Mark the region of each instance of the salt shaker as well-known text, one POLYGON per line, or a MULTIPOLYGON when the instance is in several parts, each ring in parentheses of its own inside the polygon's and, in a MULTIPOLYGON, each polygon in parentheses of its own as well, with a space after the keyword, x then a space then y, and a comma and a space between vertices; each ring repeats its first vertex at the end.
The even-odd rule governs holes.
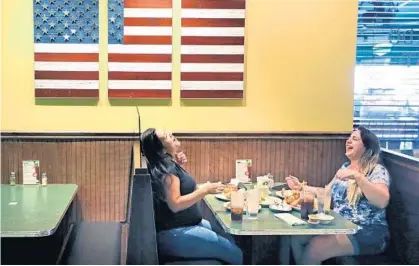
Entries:
POLYGON ((41 178, 41 185, 43 186, 47 186, 47 177, 46 173, 42 173, 41 178))
POLYGON ((12 186, 16 185, 16 179, 15 172, 11 172, 10 175, 9 180, 9 184, 12 186))

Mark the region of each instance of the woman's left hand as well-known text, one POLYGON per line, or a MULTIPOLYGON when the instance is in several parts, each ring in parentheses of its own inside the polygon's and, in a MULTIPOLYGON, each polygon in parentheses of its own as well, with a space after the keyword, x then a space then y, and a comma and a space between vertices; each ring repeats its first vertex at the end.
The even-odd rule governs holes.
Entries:
POLYGON ((186 156, 183 152, 180 152, 176 154, 175 157, 176 162, 180 165, 184 165, 187 161, 187 157, 186 156))
POLYGON ((336 174, 336 178, 340 180, 347 181, 345 180, 351 179, 357 181, 361 178, 362 174, 355 170, 349 169, 350 168, 346 168, 344 169, 340 169, 336 174))

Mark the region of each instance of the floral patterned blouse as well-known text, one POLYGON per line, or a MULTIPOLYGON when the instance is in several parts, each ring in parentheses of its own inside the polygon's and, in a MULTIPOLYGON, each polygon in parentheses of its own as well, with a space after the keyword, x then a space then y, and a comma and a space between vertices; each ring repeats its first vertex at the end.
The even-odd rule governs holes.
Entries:
MULTIPOLYGON (((335 182, 332 187, 332 199, 334 206, 333 210, 354 223, 362 227, 372 225, 382 225, 387 226, 386 215, 386 209, 381 209, 375 206, 363 195, 356 206, 351 206, 347 199, 347 193, 348 181, 335 180, 335 182)), ((390 177, 386 168, 379 163, 366 178, 371 182, 385 184, 390 187, 390 177)), ((344 168, 348 167, 350 163, 348 162, 341 167, 344 168)))

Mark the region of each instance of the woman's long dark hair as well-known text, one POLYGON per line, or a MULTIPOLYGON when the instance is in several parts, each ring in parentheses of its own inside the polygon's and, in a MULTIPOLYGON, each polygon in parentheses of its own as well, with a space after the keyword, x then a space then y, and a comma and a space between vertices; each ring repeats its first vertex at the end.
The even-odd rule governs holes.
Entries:
POLYGON ((166 153, 163 146, 162 142, 156 134, 156 128, 149 128, 141 134, 140 142, 141 150, 142 154, 146 157, 147 163, 147 167, 151 177, 153 187, 153 191, 160 200, 165 200, 164 185, 165 179, 169 176, 174 173, 174 163, 170 154, 166 153))

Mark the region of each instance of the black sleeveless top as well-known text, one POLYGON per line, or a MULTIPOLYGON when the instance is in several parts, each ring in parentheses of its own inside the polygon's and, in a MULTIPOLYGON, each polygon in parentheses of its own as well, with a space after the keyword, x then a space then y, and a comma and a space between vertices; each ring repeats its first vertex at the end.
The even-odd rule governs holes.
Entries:
MULTIPOLYGON (((202 215, 197 203, 188 208, 183 210, 176 213, 172 212, 169 207, 166 201, 157 196, 156 193, 153 193, 153 199, 155 216, 156 230, 157 232, 171 229, 180 227, 184 227, 196 225, 200 223, 202 219, 202 215)), ((180 181, 180 192, 181 196, 189 194, 195 191, 196 187, 196 183, 194 179, 181 167, 176 163, 174 161, 170 168, 170 172, 174 175, 178 177, 180 181)), ((153 192, 156 190, 153 184, 153 192)))

